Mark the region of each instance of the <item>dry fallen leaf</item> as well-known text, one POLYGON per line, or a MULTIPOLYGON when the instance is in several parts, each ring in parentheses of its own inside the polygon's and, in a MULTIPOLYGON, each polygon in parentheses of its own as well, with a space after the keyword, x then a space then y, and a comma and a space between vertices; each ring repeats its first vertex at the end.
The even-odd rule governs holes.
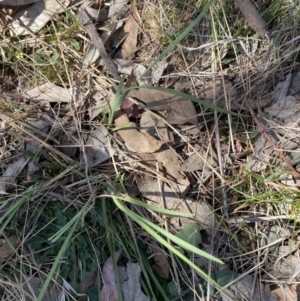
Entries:
POLYGON ((135 124, 130 122, 128 118, 124 113, 115 118, 115 124, 119 127, 124 127, 117 131, 119 135, 126 144, 130 151, 141 153, 153 153, 159 150, 164 144, 170 141, 165 141, 157 140, 150 135, 146 133, 142 133, 137 130, 135 124))
MULTIPOLYGON (((112 257, 109 257, 104 264, 102 272, 103 286, 100 293, 101 297, 100 299, 104 301, 118 301, 118 293, 116 285, 116 281, 115 277, 114 266, 113 262, 112 257)), ((115 252, 114 256, 116 261, 118 260, 121 254, 121 253, 120 249, 119 251, 115 252)))
MULTIPOLYGON (((38 142, 33 139, 26 142, 26 146, 25 147, 26 151, 36 155, 29 163, 28 166, 27 175, 27 179, 36 172, 39 168, 37 163, 39 163, 40 156, 38 155, 38 151, 40 146, 38 142)), ((27 124, 31 126, 30 127, 31 132, 39 136, 39 134, 43 133, 47 134, 49 130, 51 123, 50 121, 45 118, 41 116, 39 119, 35 118, 26 118, 26 120, 27 124)), ((45 140, 47 135, 45 135, 44 138, 45 140)), ((43 139, 43 137, 40 138, 43 139)))
POLYGON ((264 111, 273 117, 282 119, 285 123, 292 122, 296 122, 299 120, 300 116, 300 101, 298 100, 293 96, 288 96, 278 100, 276 103, 271 106, 264 109, 264 111))
POLYGON ((247 161, 246 167, 252 171, 257 172, 264 171, 266 168, 271 157, 271 155, 273 151, 274 150, 269 141, 265 139, 261 134, 256 140, 255 143, 255 150, 254 154, 248 162, 247 161))
POLYGON ((35 102, 44 101, 50 102, 65 103, 70 103, 72 99, 72 93, 68 90, 52 83, 46 83, 41 85, 30 90, 25 91, 23 94, 24 97, 31 100, 35 102))
POLYGON ((143 65, 135 63, 132 62, 124 59, 116 59, 114 60, 118 67, 118 71, 121 73, 126 74, 130 76, 133 75, 134 79, 137 80, 137 81, 140 86, 147 85, 152 85, 158 83, 164 71, 168 65, 168 63, 162 61, 158 63, 153 67, 151 72, 149 71, 145 73, 146 69, 143 65))
MULTIPOLYGON (((159 152, 153 153, 154 158, 161 163, 166 170, 166 178, 175 183, 171 186, 175 187, 178 183, 185 187, 184 190, 186 192, 189 187, 190 183, 188 179, 180 173, 180 164, 178 156, 175 150, 168 147, 163 147, 159 152)), ((159 136, 160 139, 167 141, 173 141, 173 137, 169 131, 165 123, 161 120, 153 116, 148 112, 144 112, 141 117, 140 124, 141 132, 147 133, 151 135, 152 137, 159 136)))
POLYGON ((229 292, 230 291, 229 295, 227 289, 221 291, 220 294, 222 298, 223 301, 232 301, 231 295, 234 295, 237 300, 249 300, 272 301, 277 301, 271 297, 273 296, 267 296, 265 289, 262 284, 258 285, 254 285, 254 278, 250 275, 245 275, 228 287, 229 292), (253 288, 255 288, 254 292, 253 288))
POLYGON ((216 167, 218 163, 217 158, 216 152, 212 150, 208 152, 207 151, 203 146, 198 152, 204 159, 205 157, 205 163, 196 152, 191 154, 183 163, 181 166, 180 170, 186 172, 192 172, 198 170, 202 170, 202 172, 204 172, 203 168, 204 169, 206 174, 210 172, 210 168, 209 167, 206 163, 210 164, 211 166, 216 167))
MULTIPOLYGON (((185 194, 186 192, 182 193, 180 190, 180 184, 175 185, 177 189, 169 187, 166 183, 162 182, 160 186, 157 179, 144 179, 136 175, 136 181, 139 189, 143 197, 147 199, 147 203, 151 205, 162 207, 162 201, 164 200, 165 205, 166 209, 183 212, 184 211, 193 213, 195 216, 195 221, 199 222, 207 230, 215 228, 215 218, 214 214, 209 207, 205 202, 197 202, 185 199, 182 199, 180 194, 185 194)), ((181 227, 189 223, 191 221, 189 219, 185 218, 171 217, 170 222, 177 227, 181 227)))
POLYGON ((40 30, 49 20, 51 20, 54 15, 60 13, 64 11, 64 7, 69 5, 70 1, 66 0, 62 2, 58 2, 57 0, 48 0, 46 1, 39 1, 29 7, 26 7, 18 11, 13 17, 13 22, 9 26, 11 36, 29 34, 29 32, 36 32, 40 30), (24 29, 27 28, 28 30, 24 29))
MULTIPOLYGON (((277 262, 269 267, 268 270, 268 275, 270 275, 275 278, 277 278, 281 280, 286 280, 299 271, 300 267, 300 260, 297 256, 293 255, 291 255, 286 258, 282 258, 279 262, 277 262)), ((280 237, 284 237, 284 235, 280 236, 280 232, 279 234, 275 239, 280 237)), ((287 235, 285 235, 285 237, 290 237, 287 235)))
POLYGON ((292 78, 290 84, 288 88, 288 92, 287 95, 291 95, 295 97, 296 99, 300 101, 300 88, 299 84, 300 80, 300 72, 295 72, 297 73, 292 74, 292 78))
POLYGON ((127 96, 137 99, 149 110, 157 111, 166 110, 167 112, 166 120, 171 124, 181 124, 190 123, 198 125, 197 113, 195 109, 194 105, 191 101, 167 92, 143 88, 136 90, 131 90, 127 96))
POLYGON ((100 54, 98 50, 94 44, 89 44, 85 52, 83 60, 83 69, 84 69, 93 64, 100 58, 100 54))
MULTIPOLYGON (((28 297, 25 298, 25 301, 34 300, 36 300, 42 289, 43 288, 44 280, 36 276, 27 276, 23 274, 23 280, 22 278, 23 283, 19 283, 26 292, 28 297)), ((47 301, 60 300, 60 298, 62 294, 63 289, 57 284, 53 281, 52 280, 49 285, 42 300, 43 301, 47 301)))
POLYGON ((130 61, 123 59, 116 59, 113 61, 115 61, 118 67, 118 71, 121 73, 129 75, 133 75, 136 80, 137 80, 139 85, 150 85, 152 84, 151 77, 151 73, 149 72, 145 73, 146 69, 143 65, 134 63, 130 61), (141 76, 144 75, 143 77, 141 76))
POLYGON ((285 284, 282 288, 278 288, 276 289, 271 291, 271 294, 275 296, 276 296, 276 301, 295 301, 299 300, 300 296, 300 285, 297 283, 295 283, 291 285, 285 284))
POLYGON ((238 101, 237 96, 237 90, 233 86, 231 82, 225 79, 224 81, 225 83, 225 90, 224 92, 223 85, 223 84, 221 80, 216 80, 214 85, 213 81, 206 82, 204 85, 197 87, 197 89, 199 97, 203 99, 212 103, 214 102, 214 95, 216 101, 214 104, 219 106, 223 108, 226 108, 226 101, 224 95, 226 93, 230 98, 231 103, 230 104, 231 109, 240 109, 242 104, 236 102, 238 101))
POLYGON ((155 263, 155 264, 151 266, 154 272, 160 277, 167 280, 169 279, 169 271, 170 267, 169 262, 165 254, 158 248, 154 246, 150 246, 151 253, 154 255, 152 257, 155 263))
POLYGON ((122 267, 118 268, 119 275, 122 288, 123 300, 134 301, 150 301, 150 298, 143 293, 141 287, 140 280, 141 268, 139 264, 137 263, 129 263, 125 266, 127 267, 122 267))
POLYGON ((0 195, 3 194, 7 194, 7 192, 6 192, 14 182, 14 180, 18 174, 24 167, 26 163, 26 161, 24 158, 20 158, 20 159, 13 163, 9 166, 7 168, 3 174, 0 178, 0 195))
POLYGON ((114 22, 128 10, 128 6, 127 2, 129 1, 121 0, 112 0, 110 4, 108 16, 111 22, 114 22))
POLYGON ((86 161, 85 163, 89 166, 87 167, 92 167, 97 165, 107 160, 113 155, 115 151, 111 148, 108 137, 108 132, 106 128, 102 125, 100 125, 100 126, 91 132, 85 147, 85 157, 86 161))
POLYGON ((59 149, 62 153, 71 158, 74 158, 78 150, 78 147, 75 147, 74 144, 74 138, 72 141, 72 137, 73 133, 71 132, 66 131, 62 133, 61 134, 59 138, 60 145, 59 149))
POLYGON ((97 117, 102 112, 107 112, 108 108, 108 104, 106 99, 107 93, 104 89, 100 89, 100 91, 97 91, 93 94, 92 94, 89 100, 90 105, 88 109, 88 111, 89 117, 91 121, 97 117))
MULTIPOLYGON (((5 259, 12 255, 14 252, 14 251, 10 246, 6 240, 2 239, 0 239, 0 259, 5 259), (2 244, 1 241, 1 240, 2 240, 2 244)), ((9 241, 15 249, 20 243, 20 239, 17 236, 13 235, 8 238, 9 241)))
POLYGON ((129 18, 124 26, 124 31, 127 36, 123 44, 122 45, 122 54, 123 58, 131 58, 135 51, 136 51, 137 43, 138 32, 139 30, 137 25, 133 18, 131 18, 133 17, 129 18))
POLYGON ((36 2, 41 1, 42 3, 42 0, 0 0, 0 6, 19 6, 31 4, 36 2))

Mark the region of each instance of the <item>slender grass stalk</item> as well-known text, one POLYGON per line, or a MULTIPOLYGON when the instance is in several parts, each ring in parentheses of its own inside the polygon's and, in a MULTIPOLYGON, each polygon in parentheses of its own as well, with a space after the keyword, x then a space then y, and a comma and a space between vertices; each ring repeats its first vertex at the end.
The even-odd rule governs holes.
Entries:
POLYGON ((204 257, 210 260, 212 260, 222 264, 223 262, 219 259, 205 252, 204 252, 180 239, 174 235, 162 229, 154 224, 143 218, 134 213, 125 206, 116 196, 112 195, 112 198, 119 209, 121 210, 128 216, 138 224, 147 232, 154 238, 186 263, 203 277, 209 284, 213 285, 221 290, 221 287, 208 275, 179 251, 159 235, 156 233, 159 232, 164 235, 177 244, 189 251, 204 257))

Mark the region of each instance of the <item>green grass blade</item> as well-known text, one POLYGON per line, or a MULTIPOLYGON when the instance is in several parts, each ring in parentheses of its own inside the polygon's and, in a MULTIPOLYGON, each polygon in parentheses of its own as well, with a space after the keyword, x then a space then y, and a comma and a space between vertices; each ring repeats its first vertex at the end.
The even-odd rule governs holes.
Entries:
POLYGON ((166 92, 174 95, 179 96, 185 99, 190 100, 203 106, 209 109, 211 109, 221 113, 228 114, 233 116, 244 117, 250 117, 247 115, 245 115, 238 113, 233 112, 222 108, 209 102, 202 100, 196 97, 180 91, 172 89, 162 87, 152 86, 132 86, 134 87, 127 88, 125 92, 135 89, 141 89, 141 88, 166 92))
POLYGON ((56 242, 61 236, 75 224, 80 217, 82 213, 82 210, 80 210, 67 224, 56 233, 48 239, 53 243, 56 242))
POLYGON ((110 111, 108 123, 110 126, 113 122, 115 112, 117 109, 121 104, 123 102, 124 96, 122 92, 124 84, 125 79, 125 75, 123 75, 120 80, 114 99, 113 105, 110 109, 110 111))
POLYGON ((164 209, 157 206, 147 204, 138 200, 127 195, 123 194, 114 196, 121 200, 137 205, 155 212, 160 213, 164 215, 175 217, 194 218, 194 214, 187 212, 183 212, 173 211, 168 209, 164 209))
MULTIPOLYGON (((172 241, 186 250, 208 259, 209 260, 214 261, 218 263, 223 264, 223 262, 219 259, 205 252, 181 239, 158 226, 144 218, 141 217, 134 213, 125 206, 124 205, 116 196, 112 195, 112 197, 117 206, 126 214, 132 218, 136 221, 137 217, 142 223, 146 224, 172 241)), ((154 238, 158 238, 157 234, 154 238)))
POLYGON ((78 220, 77 221, 73 226, 70 231, 61 248, 57 255, 55 260, 47 277, 40 292, 36 301, 42 301, 45 294, 51 281, 53 278, 55 272, 66 250, 74 232, 75 232, 78 220))
POLYGON ((8 224, 25 201, 28 201, 31 197, 35 196, 43 184, 40 184, 36 187, 32 187, 30 188, 22 194, 20 199, 19 199, 7 209, 3 216, 0 219, 0 224, 2 225, 0 229, 0 235, 1 235, 8 224), (5 219, 5 223, 4 221, 5 219))
MULTIPOLYGON (((151 224, 151 228, 146 221, 145 223, 146 219, 143 219, 139 216, 131 211, 120 202, 117 198, 113 196, 113 199, 118 208, 121 210, 130 217, 154 238, 163 245, 167 248, 174 254, 184 261, 185 262, 196 271, 207 281, 211 284, 220 289, 221 287, 211 278, 203 271, 185 256, 175 248, 175 247, 170 244, 153 230, 152 226, 151 224)), ((220 260, 216 258, 217 260, 221 262, 220 260)))

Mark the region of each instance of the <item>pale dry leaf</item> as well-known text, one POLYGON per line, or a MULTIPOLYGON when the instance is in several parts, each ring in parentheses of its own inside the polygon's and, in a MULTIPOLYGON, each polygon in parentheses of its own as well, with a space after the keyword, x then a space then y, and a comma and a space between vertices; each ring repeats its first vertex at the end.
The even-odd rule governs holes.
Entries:
POLYGON ((197 113, 195 109, 194 104, 189 100, 185 99, 180 96, 175 95, 167 92, 149 89, 142 88, 137 90, 130 90, 128 96, 139 100, 146 108, 150 110, 157 111, 166 110, 167 112, 166 120, 171 124, 181 124, 190 123, 198 125, 197 113))
POLYGON ((123 300, 126 301, 150 301, 150 298, 143 293, 141 289, 140 278, 141 268, 139 264, 137 263, 129 263, 124 267, 119 267, 118 270, 121 284, 122 288, 123 300))
POLYGON ((100 58, 100 54, 98 50, 94 44, 89 44, 85 53, 83 60, 83 67, 84 69, 96 62, 100 58))
MULTIPOLYGON (((14 251, 11 247, 7 241, 3 240, 2 239, 2 244, 0 241, 0 259, 6 259, 14 253, 14 251)), ((12 246, 15 248, 20 244, 20 239, 15 235, 11 236, 8 239, 12 246)))
POLYGON ((290 85, 288 89, 288 91, 287 95, 291 95, 296 98, 296 99, 300 101, 300 88, 299 84, 300 80, 300 72, 293 73, 290 85))
POLYGON ((97 165, 107 160, 113 156, 115 152, 111 147, 110 142, 108 138, 108 132, 105 126, 101 125, 100 126, 91 132, 85 147, 85 155, 86 163, 88 167, 92 167, 97 165))
POLYGON ((143 179, 140 177, 136 176, 136 180, 138 187, 140 191, 143 196, 144 197, 155 203, 155 205, 160 206, 161 204, 162 199, 166 199, 167 209, 176 210, 182 200, 180 198, 181 192, 177 190, 177 191, 167 185, 166 183, 162 182, 160 187, 157 179, 151 180, 147 179, 143 179))
MULTIPOLYGON (((106 301, 118 301, 118 295, 115 276, 114 266, 112 256, 110 256, 106 261, 103 267, 102 274, 103 286, 100 293, 101 300, 106 301)), ((120 249, 119 251, 115 252, 114 257, 116 262, 118 260, 121 254, 121 253, 120 249)))
POLYGON ((261 135, 259 135, 255 142, 255 151, 253 157, 246 163, 246 167, 252 171, 257 172, 264 171, 266 168, 270 159, 270 157, 273 151, 273 149, 269 141, 266 139, 261 135))
POLYGON ((182 164, 180 170, 184 172, 191 172, 199 170, 203 170, 201 171, 206 173, 204 174, 206 175, 211 172, 210 168, 209 167, 206 163, 210 164, 210 166, 216 167, 218 163, 217 156, 214 150, 212 150, 208 152, 207 151, 204 146, 202 148, 191 154, 182 164), (204 159, 205 157, 205 163, 204 160, 197 154, 199 153, 204 159))
POLYGON ((206 101, 208 101, 223 108, 226 108, 226 100, 224 94, 227 94, 227 98, 230 103, 230 108, 235 110, 243 108, 242 104, 237 102, 238 101, 237 96, 237 90, 233 86, 231 82, 225 79, 224 81, 225 83, 225 92, 223 86, 223 82, 220 80, 216 80, 215 83, 212 81, 207 82, 202 85, 197 87, 197 91, 200 98, 206 101))
POLYGON ((295 122, 299 121, 300 117, 300 101, 298 100, 293 96, 288 96, 286 97, 278 100, 276 103, 269 107, 267 107, 263 110, 268 114, 273 117, 282 119, 285 123, 291 122, 295 122))
MULTIPOLYGON (((272 244, 280 239, 288 239, 292 234, 293 230, 291 227, 285 226, 287 227, 282 227, 278 225, 271 225, 270 223, 270 226, 266 226, 262 231, 264 239, 261 240, 261 245, 264 246, 268 246, 269 251, 270 251, 277 247, 272 244)), ((282 208, 284 210, 288 208, 282 208)))
POLYGON ((90 120, 94 120, 101 112, 105 112, 104 113, 108 111, 108 103, 106 99, 107 93, 104 89, 100 89, 100 91, 97 91, 93 94, 91 96, 89 101, 90 105, 88 109, 88 112, 90 120))
POLYGON ((258 285, 254 285, 254 278, 250 275, 245 275, 228 287, 228 290, 222 290, 220 293, 221 296, 223 301, 232 301, 231 295, 232 295, 238 300, 250 300, 271 301, 271 299, 267 295, 265 290, 262 284, 258 285), (255 290, 253 292, 253 288, 254 286, 255 290), (229 294, 227 293, 228 291, 229 289, 229 294))
POLYGON ((91 20, 86 10, 82 7, 81 7, 78 14, 78 18, 80 22, 84 28, 88 33, 89 34, 93 44, 95 45, 99 52, 104 63, 107 67, 110 72, 115 79, 119 80, 120 78, 115 65, 111 58, 108 54, 105 47, 104 43, 98 33, 96 28, 94 24, 91 20))
POLYGON ((23 157, 13 163, 9 166, 7 168, 3 174, 0 178, 0 195, 3 194, 7 194, 7 190, 13 185, 15 179, 19 172, 23 169, 26 164, 26 160, 23 157))
POLYGON ((129 18, 124 26, 124 31, 127 36, 123 44, 122 45, 122 54, 123 58, 131 58, 135 51, 136 51, 137 43, 137 39, 139 30, 137 25, 133 19, 132 17, 130 18, 129 18))
POLYGON ((149 246, 150 249, 152 254, 152 259, 154 260, 155 264, 151 266, 151 267, 156 274, 163 279, 164 279, 168 280, 170 275, 169 276, 169 271, 170 267, 168 259, 164 253, 157 247, 153 246, 149 246))
POLYGON ((75 147, 74 144, 75 139, 72 140, 72 135, 74 134, 73 132, 65 131, 60 135, 59 139, 60 145, 59 150, 64 154, 71 158, 74 158, 78 149, 78 147, 75 147))
POLYGON ((158 83, 160 79, 168 65, 168 63, 164 61, 160 61, 153 67, 151 73, 152 77, 151 79, 151 83, 154 84, 158 83))
POLYGON ((283 287, 281 287, 271 291, 271 293, 275 298, 276 296, 276 301, 298 301, 300 298, 300 286, 298 283, 294 283, 290 285, 286 284, 283 284, 283 287))
POLYGON ((273 276, 274 277, 283 281, 284 280, 290 279, 293 275, 298 274, 300 270, 300 260, 297 256, 293 255, 291 255, 286 258, 282 258, 279 262, 277 262, 271 266, 268 270, 268 274, 273 276))
POLYGON ((126 0, 112 0, 109 9, 108 17, 112 23, 113 22, 114 22, 125 13, 128 9, 128 4, 127 6, 128 1, 126 0))
POLYGON ((158 63, 153 67, 151 72, 149 71, 145 73, 146 69, 143 65, 131 62, 131 61, 123 59, 116 59, 114 60, 118 67, 118 71, 121 73, 128 75, 133 75, 136 80, 137 78, 137 81, 140 86, 147 85, 152 85, 158 83, 165 69, 168 65, 168 63, 164 62, 160 62, 158 63))
MULTIPOLYGON (((177 189, 169 187, 166 183, 162 182, 159 186, 157 179, 153 180, 149 179, 143 179, 140 177, 136 176, 136 182, 140 191, 142 196, 146 198, 149 205, 154 205, 162 208, 162 202, 164 199, 165 208, 171 210, 176 211, 180 211, 191 212, 195 215, 194 220, 200 223, 208 229, 215 224, 215 218, 213 212, 210 210, 204 211, 203 206, 199 206, 198 202, 193 201, 184 199, 181 198, 180 194, 185 194, 186 192, 182 193, 180 190, 180 184, 177 185, 177 189)), ((172 217, 170 219, 171 223, 177 227, 182 227, 190 222, 189 218, 184 218, 172 217)))
POLYGON ((56 0, 48 0, 46 1, 39 1, 29 7, 24 7, 26 8, 20 10, 12 16, 13 20, 9 27, 10 32, 11 36, 28 34, 28 31, 23 28, 26 27, 30 31, 34 33, 38 31, 50 20, 51 20, 54 15, 60 13, 64 11, 64 7, 68 6, 71 1, 67 0, 60 2, 56 0))
POLYGON ((148 72, 145 74, 146 69, 143 65, 134 63, 130 61, 123 59, 117 59, 113 60, 115 61, 118 67, 118 71, 123 74, 132 75, 133 75, 135 79, 137 79, 139 85, 151 85, 152 83, 151 78, 151 74, 152 73, 148 72), (145 75, 142 77, 143 73, 145 75))
POLYGON ((215 214, 205 200, 194 202, 190 205, 190 207, 195 215, 195 221, 201 225, 204 230, 205 228, 208 232, 212 232, 215 231, 215 230, 217 223, 216 215, 215 214))
POLYGON ((92 8, 90 5, 94 3, 92 2, 94 1, 86 0, 83 5, 82 7, 84 7, 92 20, 97 22, 98 23, 103 23, 107 21, 108 19, 108 9, 105 5, 103 8, 99 9, 92 8))
POLYGON ((28 90, 23 93, 23 96, 28 99, 35 102, 45 101, 49 102, 66 103, 70 103, 72 99, 72 93, 68 90, 62 87, 56 85, 52 83, 46 83, 32 89, 28 90))
POLYGON ((136 129, 136 125, 130 122, 128 118, 125 114, 121 114, 121 115, 115 118, 115 123, 117 127, 122 127, 118 132, 119 135, 126 144, 129 150, 134 152, 141 153, 153 153, 159 150, 164 144, 170 141, 163 141, 157 140, 150 135, 146 133, 142 133, 136 129))
MULTIPOLYGON (((35 276, 30 276, 30 277, 23 274, 23 282, 21 287, 26 291, 27 295, 25 298, 25 301, 29 301, 36 300, 40 293, 43 286, 44 282, 45 281, 40 278, 35 276)), ((61 293, 62 289, 56 284, 53 282, 51 282, 48 287, 42 300, 43 301, 47 301, 60 300, 61 293)))
MULTIPOLYGON (((85 294, 87 293, 87 291, 90 287, 97 286, 99 282, 98 275, 98 274, 97 270, 93 270, 88 272, 87 272, 85 276, 81 281, 80 286, 80 293, 85 294)), ((84 300, 86 300, 85 298, 84 300)), ((79 301, 78 299, 77 301, 79 301)))
MULTIPOLYGON (((185 186, 184 191, 188 190, 190 183, 188 179, 180 173, 180 164, 178 156, 175 150, 165 145, 159 152, 153 153, 154 158, 163 165, 166 170, 166 177, 174 182, 174 187, 178 183, 185 186)), ((141 132, 148 133, 153 137, 157 136, 161 139, 167 141, 172 141, 174 140, 172 135, 169 131, 165 123, 161 120, 153 116, 148 112, 143 112, 140 122, 140 126, 141 132)))
POLYGON ((39 1, 41 2, 44 0, 0 0, 0 6, 19 6, 31 4, 39 1))
MULTIPOLYGON (((37 152, 39 149, 40 145, 38 142, 33 139, 32 139, 28 141, 27 140, 25 147, 26 151, 32 152, 30 153, 32 154, 36 154, 36 155, 33 160, 30 160, 29 164, 28 162, 27 178, 31 176, 35 172, 39 170, 38 164, 39 160, 40 157, 38 156, 37 152)), ((48 133, 51 123, 50 121, 43 118, 35 119, 37 118, 26 118, 26 122, 31 126, 31 132, 36 134, 37 136, 38 132, 44 133, 48 133)), ((43 138, 42 136, 41 139, 43 138)))

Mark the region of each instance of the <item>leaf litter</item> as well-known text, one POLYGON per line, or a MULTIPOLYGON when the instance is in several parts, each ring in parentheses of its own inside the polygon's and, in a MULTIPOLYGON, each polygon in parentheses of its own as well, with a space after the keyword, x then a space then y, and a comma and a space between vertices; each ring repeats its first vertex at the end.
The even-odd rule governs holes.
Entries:
MULTIPOLYGON (((122 293, 124 300, 143 301, 148 301, 151 299, 143 293, 141 289, 140 279, 141 269, 138 263, 127 263, 126 267, 118 267, 117 271, 115 271, 112 257, 109 257, 106 261, 103 267, 102 274, 103 283, 103 287, 101 291, 101 300, 106 301, 118 301, 118 291, 116 283, 116 277, 115 273, 117 272, 121 286, 122 293)), ((114 255, 115 257, 115 261, 117 261, 121 255, 121 251, 117 251, 114 255)))
MULTIPOLYGON (((133 179, 130 183, 138 188, 133 194, 142 196, 146 202, 152 202, 178 211, 189 210, 195 214, 195 220, 207 231, 213 233, 216 226, 216 215, 205 200, 195 201, 195 197, 190 193, 192 188, 197 187, 190 174, 199 172, 209 177, 210 169, 200 157, 204 157, 212 168, 218 167, 216 152, 208 142, 206 147, 193 140, 195 135, 200 135, 198 113, 193 102, 163 91, 150 90, 142 87, 128 92, 127 98, 116 115, 115 124, 118 128, 117 134, 122 141, 119 145, 125 158, 130 156, 130 166, 135 166, 133 179), (184 124, 191 124, 197 127, 195 132, 188 131, 184 141, 175 138, 184 124), (136 167, 137 156, 148 168, 136 167), (193 144, 200 156, 193 151, 187 152, 189 143, 193 144), (145 170, 150 171, 151 176, 146 174, 145 170), (155 115, 148 112, 155 111, 155 115)), ((49 115, 59 105, 65 112, 59 111, 60 116, 63 115, 64 123, 57 119, 47 123, 36 123, 39 132, 32 131, 37 135, 42 132, 50 137, 42 139, 45 143, 49 142, 48 138, 69 157, 85 163, 89 168, 105 162, 119 151, 108 137, 109 133, 103 123, 84 128, 85 134, 84 146, 80 143, 75 129, 78 124, 73 111, 74 94, 69 90, 51 83, 47 83, 32 89, 27 89, 22 95, 28 101, 35 104, 52 103, 52 107, 48 106, 47 111, 49 115), (53 135, 53 127, 57 128, 53 135)), ((111 1, 108 11, 100 17, 96 11, 87 6, 83 20, 96 19, 100 22, 109 22, 113 29, 108 35, 108 40, 104 36, 95 35, 95 27, 86 27, 87 32, 91 35, 92 42, 83 61, 84 68, 89 69, 100 58, 104 58, 105 64, 113 76, 118 79, 118 71, 133 77, 141 85, 159 84, 162 75, 168 65, 167 63, 158 64, 153 70, 144 75, 146 68, 140 63, 129 61, 135 59, 139 34, 139 28, 134 19, 140 23, 140 17, 134 12, 133 18, 128 18, 128 1, 111 1), (122 50, 103 51, 106 42, 113 37, 117 37, 115 47, 122 50), (118 26, 113 25, 125 16, 127 17, 120 24, 126 35, 117 35, 118 26)), ((259 103, 253 100, 250 105, 255 109, 261 108, 273 119, 267 123, 265 127, 277 126, 274 139, 284 145, 298 137, 297 130, 294 125, 298 119, 298 108, 297 74, 294 74, 288 93, 270 105, 270 99, 259 103), (293 133, 286 133, 286 126, 293 128, 293 133)), ((228 107, 237 110, 247 108, 241 95, 233 81, 219 79, 215 82, 207 80, 201 82, 196 88, 199 97, 223 107, 228 107)), ((122 290, 128 300, 150 300, 142 292, 139 284, 140 266, 136 264, 128 264, 124 270, 124 280, 122 290)), ((107 109, 106 95, 102 90, 94 95, 93 104, 95 108, 81 103, 76 107, 82 116, 87 113, 90 121, 97 120, 99 114, 107 109)), ((247 166, 253 171, 265 170, 272 155, 272 145, 259 136, 255 145, 256 153, 265 155, 260 160, 263 166, 257 169, 247 166)), ((237 295, 250 297, 250 286, 253 286, 254 280, 246 277, 239 280, 228 289, 237 295)), ((159 254, 161 258, 155 256, 156 267, 152 268, 163 278, 168 279, 169 264, 166 256, 159 254)), ((197 244, 201 243, 201 237, 190 221, 177 221, 176 230, 192 228, 197 244)), ((2 190, 6 193, 8 183, 13 183, 16 176, 23 168, 16 168, 2 190)), ((31 144, 27 141, 27 151, 32 152, 40 147, 41 143, 31 144)), ((114 291, 110 300, 114 300, 116 289, 113 279, 107 281, 114 291)), ((49 20, 53 17, 49 15, 37 24, 33 31, 37 30, 38 26, 42 27, 45 20, 49 20)), ((109 273, 103 273, 107 279, 114 276, 111 268, 109 273)), ((297 142, 293 147, 285 150, 297 150, 297 142)), ((21 27, 18 34, 28 33, 21 27)), ((7 174, 13 163, 6 169, 7 174)), ((282 84, 278 91, 282 94, 282 84)), ((257 165, 257 157, 252 164, 257 165)), ((264 288, 260 295, 265 296, 264 288)), ((261 34, 263 29, 256 29, 261 34)), ((254 297, 258 293, 254 289, 254 297)), ((222 300, 227 300, 224 294, 222 300)), ((152 249, 153 253, 159 251, 152 249)), ((292 284, 291 289, 296 289, 292 284)), ((189 84, 184 87, 189 88, 189 84)))
POLYGON ((64 5, 67 6, 69 5, 70 1, 65 0, 63 4, 55 0, 48 0, 44 1, 30 1, 35 3, 28 7, 23 8, 12 15, 13 20, 9 27, 11 36, 29 34, 32 32, 35 33, 45 26, 48 21, 51 20, 54 15, 60 13, 64 11, 64 5))

